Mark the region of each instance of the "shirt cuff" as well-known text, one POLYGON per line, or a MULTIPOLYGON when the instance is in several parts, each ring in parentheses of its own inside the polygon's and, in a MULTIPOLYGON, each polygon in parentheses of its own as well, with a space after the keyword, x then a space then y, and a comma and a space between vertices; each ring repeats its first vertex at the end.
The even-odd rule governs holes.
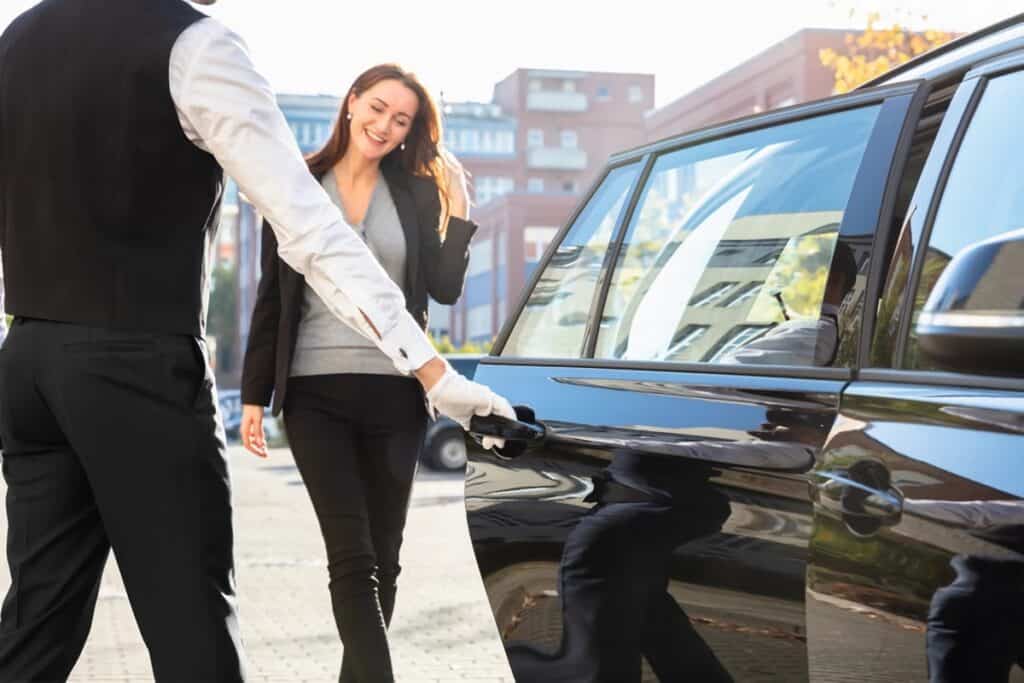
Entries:
POLYGON ((396 326, 381 336, 381 347, 393 361, 397 369, 404 374, 408 374, 420 368, 438 355, 430 341, 423 331, 408 312, 403 311, 396 326))

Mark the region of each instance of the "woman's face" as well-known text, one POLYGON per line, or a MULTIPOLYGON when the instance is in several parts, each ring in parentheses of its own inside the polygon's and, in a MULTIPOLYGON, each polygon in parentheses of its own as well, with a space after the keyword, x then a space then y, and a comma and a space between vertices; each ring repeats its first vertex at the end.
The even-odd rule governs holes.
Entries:
POLYGON ((370 160, 380 160, 404 141, 409 132, 418 109, 418 99, 415 92, 397 80, 382 80, 359 95, 350 95, 348 102, 351 119, 348 123, 350 127, 350 139, 356 150, 370 160))

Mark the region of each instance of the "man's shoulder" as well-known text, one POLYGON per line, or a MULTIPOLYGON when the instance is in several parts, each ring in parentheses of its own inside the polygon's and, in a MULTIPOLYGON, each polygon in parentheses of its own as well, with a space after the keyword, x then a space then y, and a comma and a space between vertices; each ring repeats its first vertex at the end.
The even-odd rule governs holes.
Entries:
POLYGON ((5 47, 17 36, 31 29, 31 25, 41 16, 50 9, 50 6, 54 4, 55 0, 44 0, 44 1, 21 13, 8 25, 0 35, 0 48, 5 47))

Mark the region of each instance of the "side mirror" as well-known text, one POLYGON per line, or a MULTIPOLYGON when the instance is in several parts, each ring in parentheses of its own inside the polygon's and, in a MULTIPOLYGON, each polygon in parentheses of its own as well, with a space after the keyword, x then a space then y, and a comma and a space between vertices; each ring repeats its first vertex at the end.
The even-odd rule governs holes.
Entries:
POLYGON ((958 372, 1024 376, 1024 229, 1002 234, 964 249, 947 264, 918 318, 915 329, 922 354, 941 369, 958 372))

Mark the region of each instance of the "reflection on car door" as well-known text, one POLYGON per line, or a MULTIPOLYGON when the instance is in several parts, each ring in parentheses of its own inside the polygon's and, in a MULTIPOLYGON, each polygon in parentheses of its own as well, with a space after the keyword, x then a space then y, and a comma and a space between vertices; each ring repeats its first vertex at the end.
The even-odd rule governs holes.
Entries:
MULTIPOLYGON (((951 103, 913 201, 918 208, 899 239, 915 262, 894 267, 888 278, 905 284, 886 287, 879 309, 903 313, 879 318, 889 328, 875 336, 874 363, 842 396, 840 413, 814 477, 816 493, 807 586, 807 615, 811 674, 818 681, 1024 681, 1024 480, 1018 463, 1024 444, 1024 391, 1012 368, 1004 368, 1005 376, 943 373, 920 349, 913 326, 934 286, 950 260, 965 249, 1019 231, 1024 224, 1024 199, 1019 188, 1024 169, 1024 142, 1018 132, 1017 113, 1024 104, 1024 59, 1010 58, 980 69, 966 78, 951 103), (898 327, 894 351, 887 337, 898 327)), ((1021 249, 1004 249, 989 265, 985 279, 973 272, 973 284, 956 292, 959 302, 975 301, 991 320, 995 301, 1008 298, 1020 306, 1021 249)))
POLYGON ((473 546, 516 681, 807 681, 804 603, 806 556, 812 521, 807 476, 831 428, 860 333, 863 275, 855 273, 869 251, 881 211, 882 193, 905 118, 915 114, 917 83, 853 95, 695 135, 673 150, 651 150, 640 163, 624 161, 604 179, 588 202, 604 209, 581 212, 552 250, 510 330, 498 340, 498 357, 483 360, 476 377, 518 404, 530 405, 549 431, 544 445, 512 460, 477 452, 467 472, 466 504, 473 546), (805 322, 812 331, 824 313, 834 266, 843 250, 851 254, 854 272, 835 307, 838 348, 825 367, 793 357, 790 363, 745 365, 724 359, 787 322, 805 322), (847 136, 824 133, 837 121, 847 136), (702 246, 688 251, 687 240, 696 234, 702 246), (824 165, 838 172, 822 180, 824 165))

